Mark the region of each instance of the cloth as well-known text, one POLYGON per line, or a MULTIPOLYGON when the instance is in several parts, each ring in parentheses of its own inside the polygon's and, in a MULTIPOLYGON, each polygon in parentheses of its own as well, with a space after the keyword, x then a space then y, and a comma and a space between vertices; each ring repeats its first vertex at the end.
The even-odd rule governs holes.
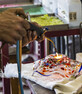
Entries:
POLYGON ((80 62, 82 62, 82 53, 77 53, 76 56, 76 60, 80 62))
MULTIPOLYGON (((22 78, 28 79, 35 82, 40 85, 46 88, 53 90, 53 88, 56 92, 56 94, 79 94, 79 92, 82 92, 82 75, 78 77, 75 79, 70 80, 66 78, 62 80, 58 81, 55 81, 51 79, 48 78, 50 77, 43 76, 37 73, 36 72, 34 76, 32 76, 33 72, 33 63, 29 63, 31 64, 22 64, 21 74, 22 78)), ((5 77, 9 78, 14 77, 18 77, 17 66, 17 64, 7 64, 5 68, 4 73, 5 77)))

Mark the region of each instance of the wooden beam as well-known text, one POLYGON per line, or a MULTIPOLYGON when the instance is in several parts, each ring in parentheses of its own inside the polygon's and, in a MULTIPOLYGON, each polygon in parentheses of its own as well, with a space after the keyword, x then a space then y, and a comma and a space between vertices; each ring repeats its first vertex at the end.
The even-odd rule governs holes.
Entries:
MULTIPOLYGON (((11 94, 21 94, 20 89, 19 82, 18 78, 11 78, 10 80, 11 90, 11 94)), ((16 55, 10 55, 9 58, 10 56, 9 62, 13 63, 13 64, 17 62, 16 59, 16 55)))
MULTIPOLYGON (((3 72, 4 70, 4 66, 6 66, 6 65, 9 61, 8 48, 8 44, 5 44, 2 49, 1 52, 1 58, 2 64, 1 62, 2 66, 3 72)), ((3 94, 10 94, 10 80, 5 78, 2 78, 3 86, 3 94)))
POLYGON ((70 29, 68 30, 64 30, 54 31, 56 30, 52 31, 49 31, 45 33, 45 36, 48 37, 55 37, 64 36, 75 35, 79 35, 80 33, 80 29, 70 29))

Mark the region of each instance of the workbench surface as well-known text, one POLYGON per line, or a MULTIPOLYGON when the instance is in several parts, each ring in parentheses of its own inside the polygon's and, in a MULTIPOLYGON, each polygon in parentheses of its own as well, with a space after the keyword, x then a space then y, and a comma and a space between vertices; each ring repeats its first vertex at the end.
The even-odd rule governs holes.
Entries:
POLYGON ((50 90, 43 87, 31 81, 27 80, 26 79, 26 83, 29 87, 32 93, 33 94, 56 94, 54 90, 50 90))

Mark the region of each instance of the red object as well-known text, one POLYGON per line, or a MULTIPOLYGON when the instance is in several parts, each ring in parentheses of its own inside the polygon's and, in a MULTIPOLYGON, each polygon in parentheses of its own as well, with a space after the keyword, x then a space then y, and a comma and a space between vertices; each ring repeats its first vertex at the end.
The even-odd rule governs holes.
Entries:
POLYGON ((74 73, 74 70, 71 72, 74 73))
POLYGON ((64 67, 61 67, 62 70, 64 70, 64 67))
POLYGON ((66 75, 64 75, 68 78, 70 76, 66 75))
POLYGON ((54 31, 49 31, 45 33, 45 36, 48 37, 56 37, 63 36, 76 35, 80 35, 80 29, 68 29, 70 30, 66 30, 54 31))
MULTIPOLYGON (((4 66, 8 63, 9 59, 8 52, 8 44, 5 44, 3 48, 2 49, 1 54, 2 64, 2 68, 4 72, 4 66)), ((10 80, 5 78, 2 78, 3 86, 3 94, 10 94, 10 80)))
POLYGON ((66 63, 67 66, 70 66, 70 63, 66 63))

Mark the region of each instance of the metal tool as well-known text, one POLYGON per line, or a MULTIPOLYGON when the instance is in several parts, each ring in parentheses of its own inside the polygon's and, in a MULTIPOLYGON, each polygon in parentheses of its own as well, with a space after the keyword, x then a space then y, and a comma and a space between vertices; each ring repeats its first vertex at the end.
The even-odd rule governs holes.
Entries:
MULTIPOLYGON (((25 20, 28 20, 30 25, 30 29, 28 30, 35 31, 36 31, 37 35, 37 38, 41 38, 40 37, 44 32, 45 31, 41 28, 31 23, 31 18, 29 13, 27 11, 26 16, 27 14, 27 19, 25 20)), ((28 32, 28 31, 27 30, 27 32, 28 32)))
POLYGON ((44 33, 44 30, 41 28, 29 22, 30 26, 30 30, 35 31, 36 31, 37 35, 37 39, 38 38, 44 33))

